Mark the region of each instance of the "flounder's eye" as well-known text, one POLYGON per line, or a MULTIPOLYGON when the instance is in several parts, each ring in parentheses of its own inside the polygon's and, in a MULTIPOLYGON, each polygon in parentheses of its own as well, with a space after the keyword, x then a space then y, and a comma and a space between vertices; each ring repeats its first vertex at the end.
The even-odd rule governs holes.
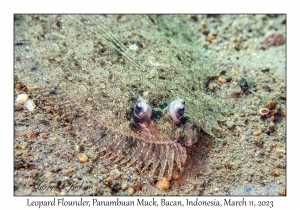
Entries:
POLYGON ((135 122, 140 123, 146 122, 146 121, 150 120, 152 113, 152 109, 150 105, 147 101, 142 99, 143 98, 138 98, 138 99, 134 108, 133 114, 133 118, 135 122))
POLYGON ((171 102, 167 109, 168 109, 168 110, 170 116, 173 120, 174 121, 178 123, 179 121, 180 123, 180 120, 184 113, 185 105, 185 101, 182 99, 178 99, 176 100, 171 102))

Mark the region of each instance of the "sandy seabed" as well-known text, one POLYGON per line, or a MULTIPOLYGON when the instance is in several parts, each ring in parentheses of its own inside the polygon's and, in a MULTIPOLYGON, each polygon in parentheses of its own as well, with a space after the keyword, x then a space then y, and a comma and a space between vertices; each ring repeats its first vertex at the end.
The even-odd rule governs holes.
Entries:
MULTIPOLYGON (((285 15, 191 15, 15 15, 14 98, 23 93, 28 94, 36 106, 34 111, 28 111, 23 104, 14 103, 14 195, 286 195, 286 49, 285 40, 286 34, 285 15), (58 109, 55 101, 49 101, 43 91, 35 89, 54 84, 60 85, 74 105, 79 106, 88 115, 93 115, 104 125, 125 133, 130 132, 130 115, 135 102, 139 95, 147 98, 153 107, 156 115, 171 101, 177 97, 185 98, 187 109, 185 115, 201 128, 201 136, 195 144, 187 148, 187 157, 183 171, 174 173, 166 190, 156 187, 158 180, 157 174, 149 177, 147 171, 143 173, 102 159, 103 155, 91 139, 81 123, 75 124, 72 119, 63 118, 65 113, 58 109), (94 113, 95 97, 99 111, 94 113), (268 112, 262 117, 260 111, 264 108, 268 112)), ((130 157, 136 155, 134 148, 131 153, 125 154, 130 157)), ((88 119, 82 123, 89 124, 88 119)))

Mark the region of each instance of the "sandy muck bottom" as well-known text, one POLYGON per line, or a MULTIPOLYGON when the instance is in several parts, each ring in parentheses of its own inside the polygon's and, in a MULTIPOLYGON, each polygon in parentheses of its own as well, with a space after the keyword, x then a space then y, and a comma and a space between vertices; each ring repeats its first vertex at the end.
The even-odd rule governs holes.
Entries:
POLYGON ((14 195, 243 195, 286 195, 286 88, 285 15, 15 15, 14 99, 14 195), (151 119, 145 124, 135 122, 132 117, 139 96, 147 100, 152 109, 151 119), (168 105, 178 98, 185 99, 184 115, 179 123, 174 123, 168 115, 168 105))

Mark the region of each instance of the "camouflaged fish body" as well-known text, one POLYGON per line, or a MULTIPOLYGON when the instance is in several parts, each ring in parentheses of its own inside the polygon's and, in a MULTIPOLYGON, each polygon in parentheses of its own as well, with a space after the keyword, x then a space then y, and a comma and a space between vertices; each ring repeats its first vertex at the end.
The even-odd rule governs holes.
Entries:
MULTIPOLYGON (((24 38, 30 42, 29 51, 27 62, 34 63, 34 67, 30 69, 15 69, 18 75, 26 85, 39 87, 41 96, 60 107, 64 117, 72 119, 72 125, 80 137, 93 141, 104 154, 101 160, 136 168, 152 175, 159 171, 159 177, 166 176, 171 179, 173 167, 183 171, 187 155, 184 145, 190 146, 199 140, 200 129, 212 134, 212 129, 217 127, 217 113, 212 110, 213 105, 208 109, 204 106, 210 103, 211 98, 207 97, 204 103, 200 102, 205 98, 200 80, 201 72, 197 63, 185 64, 178 60, 172 51, 176 51, 177 47, 173 47, 159 31, 155 30, 155 26, 149 17, 130 16, 130 21, 121 24, 116 16, 82 15, 40 15, 37 19, 25 14, 23 21, 28 28, 24 33, 24 38), (133 107, 139 95, 145 95, 154 110, 150 122, 136 126, 132 120, 133 107), (179 96, 185 100, 186 106, 184 117, 179 116, 181 122, 174 123, 168 115, 167 106, 179 96), (139 47, 135 50, 133 43, 137 43, 139 47), (137 27, 137 22, 142 24, 137 27)), ((182 45, 188 50, 191 46, 182 45)))

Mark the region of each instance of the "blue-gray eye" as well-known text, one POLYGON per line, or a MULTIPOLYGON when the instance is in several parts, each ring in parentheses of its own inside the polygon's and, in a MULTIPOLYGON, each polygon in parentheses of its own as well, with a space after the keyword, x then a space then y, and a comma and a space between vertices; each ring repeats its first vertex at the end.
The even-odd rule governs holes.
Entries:
POLYGON ((139 113, 143 110, 141 106, 140 108, 140 104, 136 104, 135 107, 136 113, 139 113))
POLYGON ((184 112, 184 108, 180 108, 178 111, 178 113, 180 117, 183 116, 184 112))

